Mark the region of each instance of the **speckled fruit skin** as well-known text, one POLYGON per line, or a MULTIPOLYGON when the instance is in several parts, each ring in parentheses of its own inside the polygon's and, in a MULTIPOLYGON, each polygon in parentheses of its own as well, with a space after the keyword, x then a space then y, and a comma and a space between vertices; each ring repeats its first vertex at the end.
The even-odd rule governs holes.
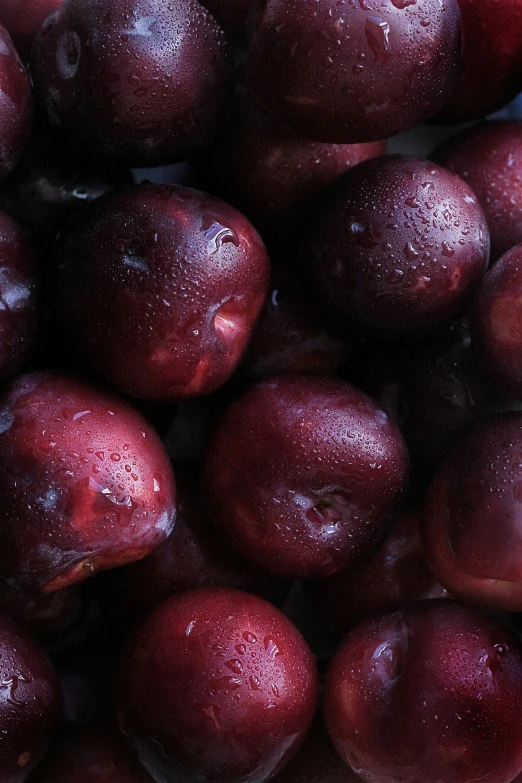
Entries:
POLYGON ((181 160, 210 141, 215 131, 219 112, 228 92, 229 72, 224 34, 218 24, 197 0, 173 0, 167 4, 161 0, 67 0, 41 28, 34 45, 31 62, 37 98, 46 115, 53 124, 64 128, 76 144, 95 154, 126 161, 135 166, 157 165, 181 160))
POLYGON ((432 155, 435 161, 464 179, 474 191, 484 211, 489 227, 491 242, 491 261, 495 261, 504 253, 522 241, 522 121, 488 121, 475 126, 458 134, 440 146, 432 155))
POLYGON ((5 28, 0 23, 0 179, 8 175, 15 167, 21 155, 29 136, 33 113, 33 101, 28 74, 21 61, 5 28))
POLYGON ((96 571, 121 565, 148 555, 172 531, 175 515, 174 480, 169 460, 159 438, 146 421, 127 404, 112 394, 73 377, 50 371, 19 376, 4 390, 0 401, 0 574, 15 587, 49 593, 89 577, 96 571))
POLYGON ((19 224, 4 212, 0 211, 0 380, 4 380, 15 374, 31 356, 37 338, 39 281, 38 261, 31 243, 19 224))
POLYGON ((252 329, 261 312, 269 287, 269 262, 262 240, 247 219, 227 204, 204 193, 176 186, 140 185, 102 198, 81 213, 62 238, 58 249, 57 310, 65 331, 97 370, 128 393, 138 397, 167 400, 208 394, 223 384, 235 370, 245 350, 252 329))
POLYGON ((489 255, 489 235, 484 214, 471 189, 457 176, 431 163, 402 155, 388 155, 372 159, 358 165, 344 175, 327 200, 320 220, 301 250, 302 257, 333 315, 341 324, 378 337, 416 339, 445 325, 464 310, 487 267, 489 255))
POLYGON ((463 122, 480 118, 501 108, 515 97, 522 88, 522 52, 519 44, 522 34, 522 8, 519 0, 458 0, 461 13, 463 33, 463 58, 458 83, 450 97, 436 117, 441 122, 463 122))
POLYGON ((286 617, 271 605, 250 594, 222 588, 200 588, 170 598, 157 607, 124 648, 121 663, 118 701, 120 726, 133 740, 140 759, 158 783, 191 783, 196 779, 202 783, 263 783, 287 763, 301 744, 315 712, 318 689, 318 679, 313 657, 302 637, 286 617))
POLYGON ((257 594, 280 605, 288 593, 289 583, 253 567, 239 558, 209 521, 209 511, 202 499, 199 483, 199 472, 194 469, 190 471, 177 471, 177 511, 175 528, 167 540, 158 546, 151 555, 138 562, 107 572, 104 576, 100 592, 102 605, 111 626, 118 628, 128 628, 140 622, 164 599, 183 590, 212 585, 233 588, 257 594))
POLYGON ((488 272, 479 288, 473 305, 471 323, 474 345, 487 370, 506 391, 520 398, 522 393, 522 245, 517 245, 501 257, 488 272))
POLYGON ((112 725, 103 723, 81 728, 69 729, 61 733, 49 754, 29 778, 28 783, 93 783, 154 783, 153 779, 128 749, 124 740, 112 725))
POLYGON ((268 0, 252 42, 247 65, 249 84, 259 105, 306 138, 329 143, 362 143, 386 138, 416 125, 435 113, 446 101, 456 82, 460 58, 461 36, 460 15, 457 0, 449 0, 443 4, 436 0, 375 0, 369 3, 352 0, 268 0))
POLYGON ((328 144, 310 141, 298 135, 281 123, 257 109, 247 100, 237 99, 232 122, 223 130, 214 143, 197 161, 197 174, 206 189, 237 207, 250 219, 266 241, 289 241, 300 237, 316 214, 324 189, 355 164, 385 152, 385 142, 378 141, 365 144, 328 144))
POLYGON ((293 578, 325 577, 353 565, 373 548, 385 532, 390 522, 385 516, 402 495, 407 481, 409 462, 406 447, 397 428, 370 398, 356 388, 335 379, 296 376, 279 376, 257 384, 230 406, 222 416, 210 441, 204 465, 206 483, 213 519, 241 555, 271 572, 293 578))
POLYGON ((48 16, 62 4, 63 0, 16 0, 2 0, 0 11, 0 22, 8 31, 20 55, 25 61, 29 59, 33 42, 40 27, 48 16))
POLYGON ((512 611, 522 611, 522 575, 521 560, 522 546, 519 530, 521 512, 522 456, 522 412, 499 414, 476 424, 460 440, 438 471, 427 493, 423 517, 423 533, 426 558, 431 569, 442 584, 458 597, 485 606, 512 611))
POLYGON ((23 783, 46 751, 50 740, 59 722, 61 703, 60 687, 52 665, 35 641, 4 615, 0 613, 0 729, 2 736, 0 747, 0 783, 23 783))
POLYGON ((449 601, 422 601, 389 615, 363 623, 350 633, 335 655, 324 681, 323 706, 326 725, 341 756, 369 783, 463 783, 482 778, 495 783, 509 783, 522 767, 522 747, 520 743, 520 722, 522 718, 522 651, 515 635, 487 613, 449 601))

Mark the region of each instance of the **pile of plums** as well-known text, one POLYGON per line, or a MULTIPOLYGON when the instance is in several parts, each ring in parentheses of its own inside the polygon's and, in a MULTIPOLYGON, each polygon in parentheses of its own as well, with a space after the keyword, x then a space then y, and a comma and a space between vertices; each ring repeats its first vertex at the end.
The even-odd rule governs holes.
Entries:
POLYGON ((522 92, 522 2, 513 0, 0 0, 0 783, 522 783, 522 121, 491 116, 522 92), (428 159, 387 152, 387 140, 423 123, 441 140, 428 159))

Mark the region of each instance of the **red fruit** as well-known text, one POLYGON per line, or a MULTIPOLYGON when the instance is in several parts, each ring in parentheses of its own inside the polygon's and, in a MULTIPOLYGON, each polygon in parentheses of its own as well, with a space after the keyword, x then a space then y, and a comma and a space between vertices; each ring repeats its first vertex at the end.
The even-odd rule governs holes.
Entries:
POLYGON ((457 597, 489 607, 514 611, 522 611, 522 542, 519 529, 522 477, 522 413, 504 413, 477 423, 461 439, 442 465, 429 488, 425 503, 423 532, 427 562, 439 581, 457 597))
POLYGON ((28 594, 13 588, 1 579, 0 584, 0 605, 2 612, 9 615, 19 625, 26 628, 34 637, 44 643, 51 643, 63 637, 80 623, 87 613, 87 604, 86 597, 76 587, 70 587, 45 596, 28 594))
POLYGON ((37 333, 37 309, 39 288, 38 281, 38 263, 31 243, 19 224, 0 210, 0 380, 5 380, 20 370, 30 357, 35 344, 37 333))
POLYGON ((172 0, 167 4, 161 0, 68 0, 41 28, 33 48, 31 65, 37 98, 51 123, 63 127, 75 144, 91 153, 126 161, 136 166, 156 165, 182 160, 211 140, 222 104, 228 92, 229 72, 224 34, 218 24, 197 0, 172 0))
POLYGON ((483 212, 470 188, 457 176, 431 163, 402 155, 388 155, 365 161, 346 173, 330 195, 308 241, 302 247, 302 262, 308 265, 327 306, 342 326, 385 338, 416 339, 447 324, 464 310, 487 267, 489 255, 489 236, 483 212))
POLYGON ((392 614, 364 623, 352 631, 337 652, 326 675, 324 686, 324 715, 327 728, 341 756, 369 783, 466 783, 471 780, 486 779, 492 783, 509 783, 522 767, 520 728, 522 717, 522 652, 516 635, 488 614, 450 601, 423 601, 392 614))
POLYGON ((175 513, 173 474, 167 455, 156 433, 130 406, 110 393, 72 377, 49 372, 21 375, 5 389, 0 402, 0 573, 15 587, 49 593, 86 579, 95 572, 136 560, 150 553, 172 530, 175 513))
POLYGON ((520 46, 522 31, 522 8, 519 0, 459 0, 463 32, 463 59, 457 86, 436 117, 443 122, 462 122, 480 118, 501 108, 516 96, 522 88, 522 52, 520 46))
POLYGON ((253 386, 223 414, 210 443, 205 460, 206 482, 213 519, 241 555, 273 573, 296 578, 327 576, 354 565, 372 549, 384 534, 389 523, 386 515, 401 496, 406 485, 409 463, 406 447, 397 428, 369 397, 355 388, 338 380, 297 376, 282 376, 253 386))
POLYGON ((72 336, 73 343, 103 375, 134 396, 166 400, 207 394, 222 385, 234 371, 244 352, 253 327, 261 311, 269 286, 269 263, 263 243, 251 224, 236 210, 212 196, 177 186, 140 185, 109 195, 82 211, 60 240, 57 285, 57 309, 65 331, 72 336))
POLYGON ((20 55, 24 60, 28 60, 30 55, 35 36, 45 19, 62 4, 63 0, 15 0, 2 0, 0 8, 0 22, 9 32, 20 55))
POLYGON ((498 257, 522 241, 522 121, 488 121, 475 126, 458 134, 442 145, 434 152, 433 157, 439 164, 454 172, 467 182, 474 192, 485 213, 491 239, 491 260, 495 261, 498 257))
POLYGON ((61 705, 60 689, 53 667, 41 649, 31 638, 4 615, 0 615, 0 730, 2 738, 0 745, 0 780, 4 783, 23 783, 46 751, 51 737, 58 725, 61 705))
POLYGON ((33 113, 33 103, 31 89, 28 74, 21 61, 5 28, 0 23, 0 94, 3 98, 0 102, 0 179, 8 175, 15 167, 21 155, 29 136, 33 113))
POLYGON ((120 726, 133 740, 140 759, 156 780, 189 783, 194 780, 227 783, 263 783, 287 763, 301 744, 315 712, 318 682, 312 655, 295 627, 275 608, 261 599, 246 593, 220 588, 201 588, 172 597, 157 607, 127 645, 122 657, 119 691, 120 726))
POLYGON ((267 0, 253 39, 247 63, 247 72, 250 86, 259 105, 306 138, 329 143, 361 143, 385 138, 410 128, 430 117, 445 103, 456 82, 460 57, 461 30, 458 0, 412 2, 408 0, 377 0, 370 2, 338 2, 334 0, 267 0))

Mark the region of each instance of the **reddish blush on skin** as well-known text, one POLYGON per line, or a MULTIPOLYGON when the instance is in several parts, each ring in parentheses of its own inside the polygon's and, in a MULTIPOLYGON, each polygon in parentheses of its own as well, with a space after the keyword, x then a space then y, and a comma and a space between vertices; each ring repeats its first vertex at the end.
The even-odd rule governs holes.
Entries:
POLYGON ((8 31, 21 57, 26 62, 29 58, 34 40, 39 29, 47 17, 62 4, 64 0, 15 0, 2 0, 0 11, 0 22, 8 31))
POLYGON ((4 381, 19 371, 31 356, 37 339, 38 318, 39 278, 38 261, 31 243, 23 228, 8 215, 0 210, 0 380, 4 381))
POLYGON ((488 613, 450 601, 421 601, 397 612, 364 622, 352 631, 335 654, 324 681, 323 707, 326 726, 341 756, 367 783, 404 783, 413 780, 419 783, 462 783, 483 777, 492 783, 509 783, 521 768, 520 722, 522 718, 522 651, 516 635, 488 613))
POLYGON ((456 135, 441 145, 432 155, 435 161, 464 179, 473 190, 485 213, 491 238, 491 262, 495 261, 503 254, 522 241, 522 121, 491 120, 474 126, 456 135))
POLYGON ((64 128, 74 146, 89 150, 90 154, 122 161, 134 166, 156 166, 182 161, 212 140, 222 105, 228 94, 230 75, 225 36, 218 24, 197 0, 173 0, 167 4, 161 0, 68 0, 43 24, 33 47, 31 65, 36 97, 45 115, 53 125, 64 128))
POLYGON ((445 102, 456 84, 460 59, 461 37, 460 13, 457 0, 413 2, 374 0, 371 4, 330 0, 266 0, 263 14, 255 12, 259 19, 247 60, 247 76, 252 93, 261 107, 306 138, 327 143, 363 143, 386 138, 411 128, 434 114, 445 102))
POLYGON ((89 727, 67 729, 58 736, 49 754, 30 777, 27 783, 93 783, 155 783, 150 776, 128 748, 123 738, 112 725, 100 723, 89 727))
POLYGON ((0 179, 4 178, 13 171, 19 160, 29 136, 33 114, 33 102, 31 88, 28 73, 23 65, 8 33, 0 23, 0 179))
POLYGON ((354 568, 340 573, 328 579, 307 583, 306 588, 314 612, 327 627, 329 635, 338 642, 349 628, 368 617, 391 612, 417 600, 449 597, 447 592, 437 581, 429 569, 423 553, 420 528, 421 516, 417 510, 406 508, 395 511, 393 525, 385 539, 370 557, 354 568))
POLYGON ((160 439, 143 418, 126 403, 111 393, 73 377, 54 372, 41 372, 20 376, 4 389, 0 402, 0 573, 11 585, 20 589, 50 593, 86 579, 97 571, 131 562, 147 555, 168 536, 173 527, 175 516, 175 489, 172 468, 160 439))
POLYGON ((463 57, 457 86, 441 110, 437 113, 436 118, 442 122, 464 122, 480 118, 502 108, 522 90, 522 54, 519 43, 522 35, 522 10, 519 0, 459 0, 463 32, 463 57))
POLYGON ((263 242, 249 221, 232 207, 211 196, 184 187, 161 185, 140 185, 107 196, 80 212, 59 242, 56 305, 59 319, 74 345, 99 372, 128 393, 141 398, 171 400, 211 393, 225 382, 239 364, 264 303, 269 287, 269 262, 263 242))
POLYGON ((58 726, 60 717, 61 699, 59 684, 53 668, 45 653, 31 637, 4 614, 0 614, 0 679, 1 687, 0 710, 0 729, 2 736, 0 747, 0 778, 3 783, 23 783, 47 750, 50 740, 58 726))
POLYGON ((355 564, 369 552, 384 535, 389 524, 387 514, 402 496, 408 479, 409 459, 406 447, 397 427, 375 403, 360 390, 336 379, 288 375, 261 382, 248 390, 223 413, 210 440, 204 463, 204 475, 213 520, 225 534, 233 547, 245 558, 273 573, 292 578, 326 577, 355 564))
POLYGON ((120 728, 132 739, 140 760, 156 780, 188 783, 196 778, 203 783, 218 780, 222 783, 264 783, 289 761, 302 743, 315 713, 318 690, 318 678, 313 657, 304 640, 289 620, 270 604, 248 593, 221 588, 199 588, 170 598, 157 607, 124 647, 121 662, 118 699, 120 728))
POLYGON ((429 162, 402 155, 387 155, 365 161, 346 173, 333 188, 323 207, 323 212, 301 249, 302 263, 307 266, 325 304, 340 324, 375 337, 409 339, 417 339, 438 330, 463 312, 487 267, 489 255, 489 235, 483 211, 469 186, 459 177, 429 162))
POLYGON ((471 326, 476 351, 483 361, 485 368, 504 390, 519 398, 522 394, 522 245, 518 245, 503 255, 489 271, 479 287, 472 311, 471 326))
POLYGON ((157 547, 152 554, 142 560, 106 573, 101 581, 100 594, 103 609, 111 625, 117 628, 126 629, 139 623, 164 599, 183 590, 212 585, 233 588, 257 594, 276 604, 282 604, 290 586, 285 581, 252 566, 240 559, 210 522, 211 511, 203 501, 195 471, 177 471, 177 510, 175 527, 168 539, 157 547))
POLYGON ((259 110, 244 96, 238 95, 233 106, 233 120, 218 136, 214 144, 195 161, 197 174, 205 189, 219 196, 239 209, 250 219, 266 241, 278 242, 299 239, 315 217, 324 189, 357 163, 385 152, 385 142, 379 141, 362 144, 329 144, 311 141, 300 136, 274 118, 259 110))
POLYGON ((477 423, 460 439, 437 473, 427 492, 423 515, 423 537, 426 558, 430 568, 442 584, 456 596, 470 602, 495 609, 514 611, 522 611, 522 541, 520 533, 522 467, 522 412, 500 414, 477 423))

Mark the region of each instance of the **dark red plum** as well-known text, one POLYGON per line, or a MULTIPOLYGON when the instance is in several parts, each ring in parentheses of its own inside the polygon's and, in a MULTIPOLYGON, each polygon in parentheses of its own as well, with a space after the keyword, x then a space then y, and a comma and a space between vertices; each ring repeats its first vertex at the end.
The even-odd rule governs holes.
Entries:
POLYGON ((23 589, 51 593, 83 580, 97 571, 131 562, 147 555, 168 536, 173 527, 175 515, 175 494, 173 473, 166 453, 159 438, 145 420, 126 403, 111 393, 73 377, 54 372, 41 372, 20 376, 5 389, 0 400, 0 574, 13 586, 23 589))
POLYGON ((19 54, 25 61, 29 59, 33 43, 37 33, 46 18, 62 4, 63 0, 16 0, 2 0, 0 8, 0 24, 4 26, 10 34, 19 54))
POLYGON ((522 541, 520 531, 520 521, 522 517, 522 412, 500 414, 475 424, 460 440, 438 471, 428 491, 423 516, 423 535, 427 562, 441 583, 457 597, 488 607, 516 611, 522 611, 522 541))
POLYGON ((501 108, 515 97, 522 88, 522 52, 519 44, 522 34, 522 9, 519 0, 459 0, 463 32, 463 58, 457 86, 437 116, 442 122, 462 122, 480 118, 501 108))
POLYGON ((402 155, 389 155, 375 158, 360 164, 344 175, 327 200, 322 215, 302 249, 302 257, 333 315, 345 327, 358 329, 365 333, 386 338, 416 339, 440 328, 463 312, 487 267, 489 255, 489 236, 484 214, 469 186, 459 177, 431 163, 402 155))
POLYGON ((433 154, 434 160, 464 179, 474 191, 485 213, 491 237, 491 260, 494 261, 511 248, 522 242, 522 122, 497 120, 482 123, 460 133, 439 147, 433 154))
POLYGON ((140 185, 107 196, 86 208, 63 236, 58 249, 57 304, 59 318, 76 347, 98 371, 129 394, 139 397, 164 400, 208 394, 223 384, 236 368, 245 350, 252 329, 261 312, 269 287, 269 262, 261 239, 247 219, 222 201, 197 191, 175 186, 140 185))
POLYGON ((224 129, 215 142, 197 161, 197 173, 205 188, 240 209, 250 219, 266 241, 282 241, 299 238, 315 215, 325 188, 347 170, 357 163, 385 152, 385 144, 379 141, 363 144, 328 144, 310 141, 301 137, 281 123, 252 106, 248 101, 239 99, 236 103, 232 122, 224 129))
POLYGON ((251 594, 222 588, 199 588, 170 598, 157 607, 128 643, 122 655, 119 688, 119 726, 133 741, 141 761, 157 781, 235 783, 264 783, 290 760, 302 742, 314 716, 318 690, 318 680, 313 657, 303 639, 287 618, 270 604, 251 594))
POLYGON ((42 26, 33 48, 31 65, 37 99, 51 123, 64 129, 75 144, 95 154, 139 166, 149 166, 180 161, 210 141, 215 131, 219 113, 228 92, 229 72, 224 34, 215 20, 197 0, 173 0, 168 4, 158 0, 68 0, 42 26))
POLYGON ((36 343, 38 322, 38 311, 39 279, 38 262, 33 248, 26 234, 18 223, 0 210, 0 380, 4 381, 21 369, 31 356, 36 343))
POLYGON ((272 266, 271 288, 264 309, 250 341, 240 369, 246 376, 255 379, 281 374, 285 372, 332 375, 339 371, 352 346, 350 336, 332 327, 325 315, 318 306, 314 292, 307 289, 297 271, 291 264, 279 263, 272 266))
POLYGON ((210 441, 206 456, 204 470, 212 517, 241 555, 273 573, 296 578, 326 577, 355 564, 369 552, 385 534, 390 522, 386 515, 403 494, 408 476, 409 459, 406 447, 396 426, 374 402, 358 389, 336 379, 296 376, 283 376, 262 382, 248 390, 224 412, 210 441))
POLYGON ((58 725, 61 707, 60 688, 52 665, 35 641, 4 615, 0 614, 0 729, 2 736, 0 747, 0 780, 4 783, 23 783, 47 750, 50 740, 58 725))
POLYGON ((247 73, 251 89, 260 106, 306 138, 327 143, 362 143, 386 138, 412 127, 428 118, 444 105, 455 86, 460 62, 461 34, 460 15, 457 0, 411 2, 407 0, 375 0, 371 3, 342 0, 268 0, 253 39, 247 63, 247 73))
POLYGON ((338 642, 349 628, 368 617, 391 612, 417 600, 449 597, 447 591, 438 583, 428 567, 422 549, 420 522, 420 514, 414 509, 402 509, 394 513, 393 526, 381 545, 364 561, 354 568, 340 573, 328 579, 311 582, 305 586, 314 613, 325 627, 330 637, 338 642))
POLYGON ((164 599, 180 591, 198 587, 213 585, 238 589, 258 594, 275 603, 282 603, 288 591, 286 582, 255 568, 240 559, 210 523, 208 517, 212 509, 207 509, 201 497, 199 485, 194 472, 177 472, 177 511, 175 528, 167 540, 162 544, 147 558, 119 569, 113 569, 104 575, 101 589, 102 605, 111 624, 121 629, 139 623, 164 599))
POLYGON ((19 625, 25 628, 37 639, 42 643, 51 643, 64 637, 83 620, 87 612, 87 598, 77 587, 70 587, 45 596, 39 595, 30 595, 11 587, 4 581, 0 579, 0 606, 3 613, 8 615, 19 625))
POLYGON ((14 47, 11 39, 4 27, 0 23, 0 180, 12 172, 20 158, 24 147, 29 137, 33 113, 33 102, 29 77, 14 47))
POLYGON ((361 779, 346 766, 335 749, 324 726, 322 717, 318 714, 315 719, 303 745, 295 757, 282 772, 273 779, 273 783, 360 783, 361 779))
POLYGON ((518 245, 503 255, 488 272, 479 287, 473 307, 471 325, 476 348, 489 372, 505 390, 518 397, 522 397, 522 245, 518 245))
POLYGON ((61 134, 51 131, 41 123, 35 130, 15 171, 0 183, 0 208, 9 213, 28 229, 40 240, 49 241, 54 239, 58 231, 73 212, 118 186, 132 184, 132 177, 129 171, 108 165, 96 164, 68 148, 61 134))
POLYGON ((373 783, 467 783, 472 780, 486 779, 492 783, 509 783, 522 767, 522 746, 520 742, 520 723, 522 719, 522 651, 516 635, 487 613, 449 601, 421 601, 397 612, 363 623, 350 633, 337 652, 325 677, 323 707, 326 726, 342 758, 367 781, 373 783))
POLYGON ((28 783, 93 783, 154 783, 153 779, 127 748, 124 740, 112 725, 99 724, 93 727, 69 729, 60 734, 50 752, 43 762, 30 777, 28 783))

